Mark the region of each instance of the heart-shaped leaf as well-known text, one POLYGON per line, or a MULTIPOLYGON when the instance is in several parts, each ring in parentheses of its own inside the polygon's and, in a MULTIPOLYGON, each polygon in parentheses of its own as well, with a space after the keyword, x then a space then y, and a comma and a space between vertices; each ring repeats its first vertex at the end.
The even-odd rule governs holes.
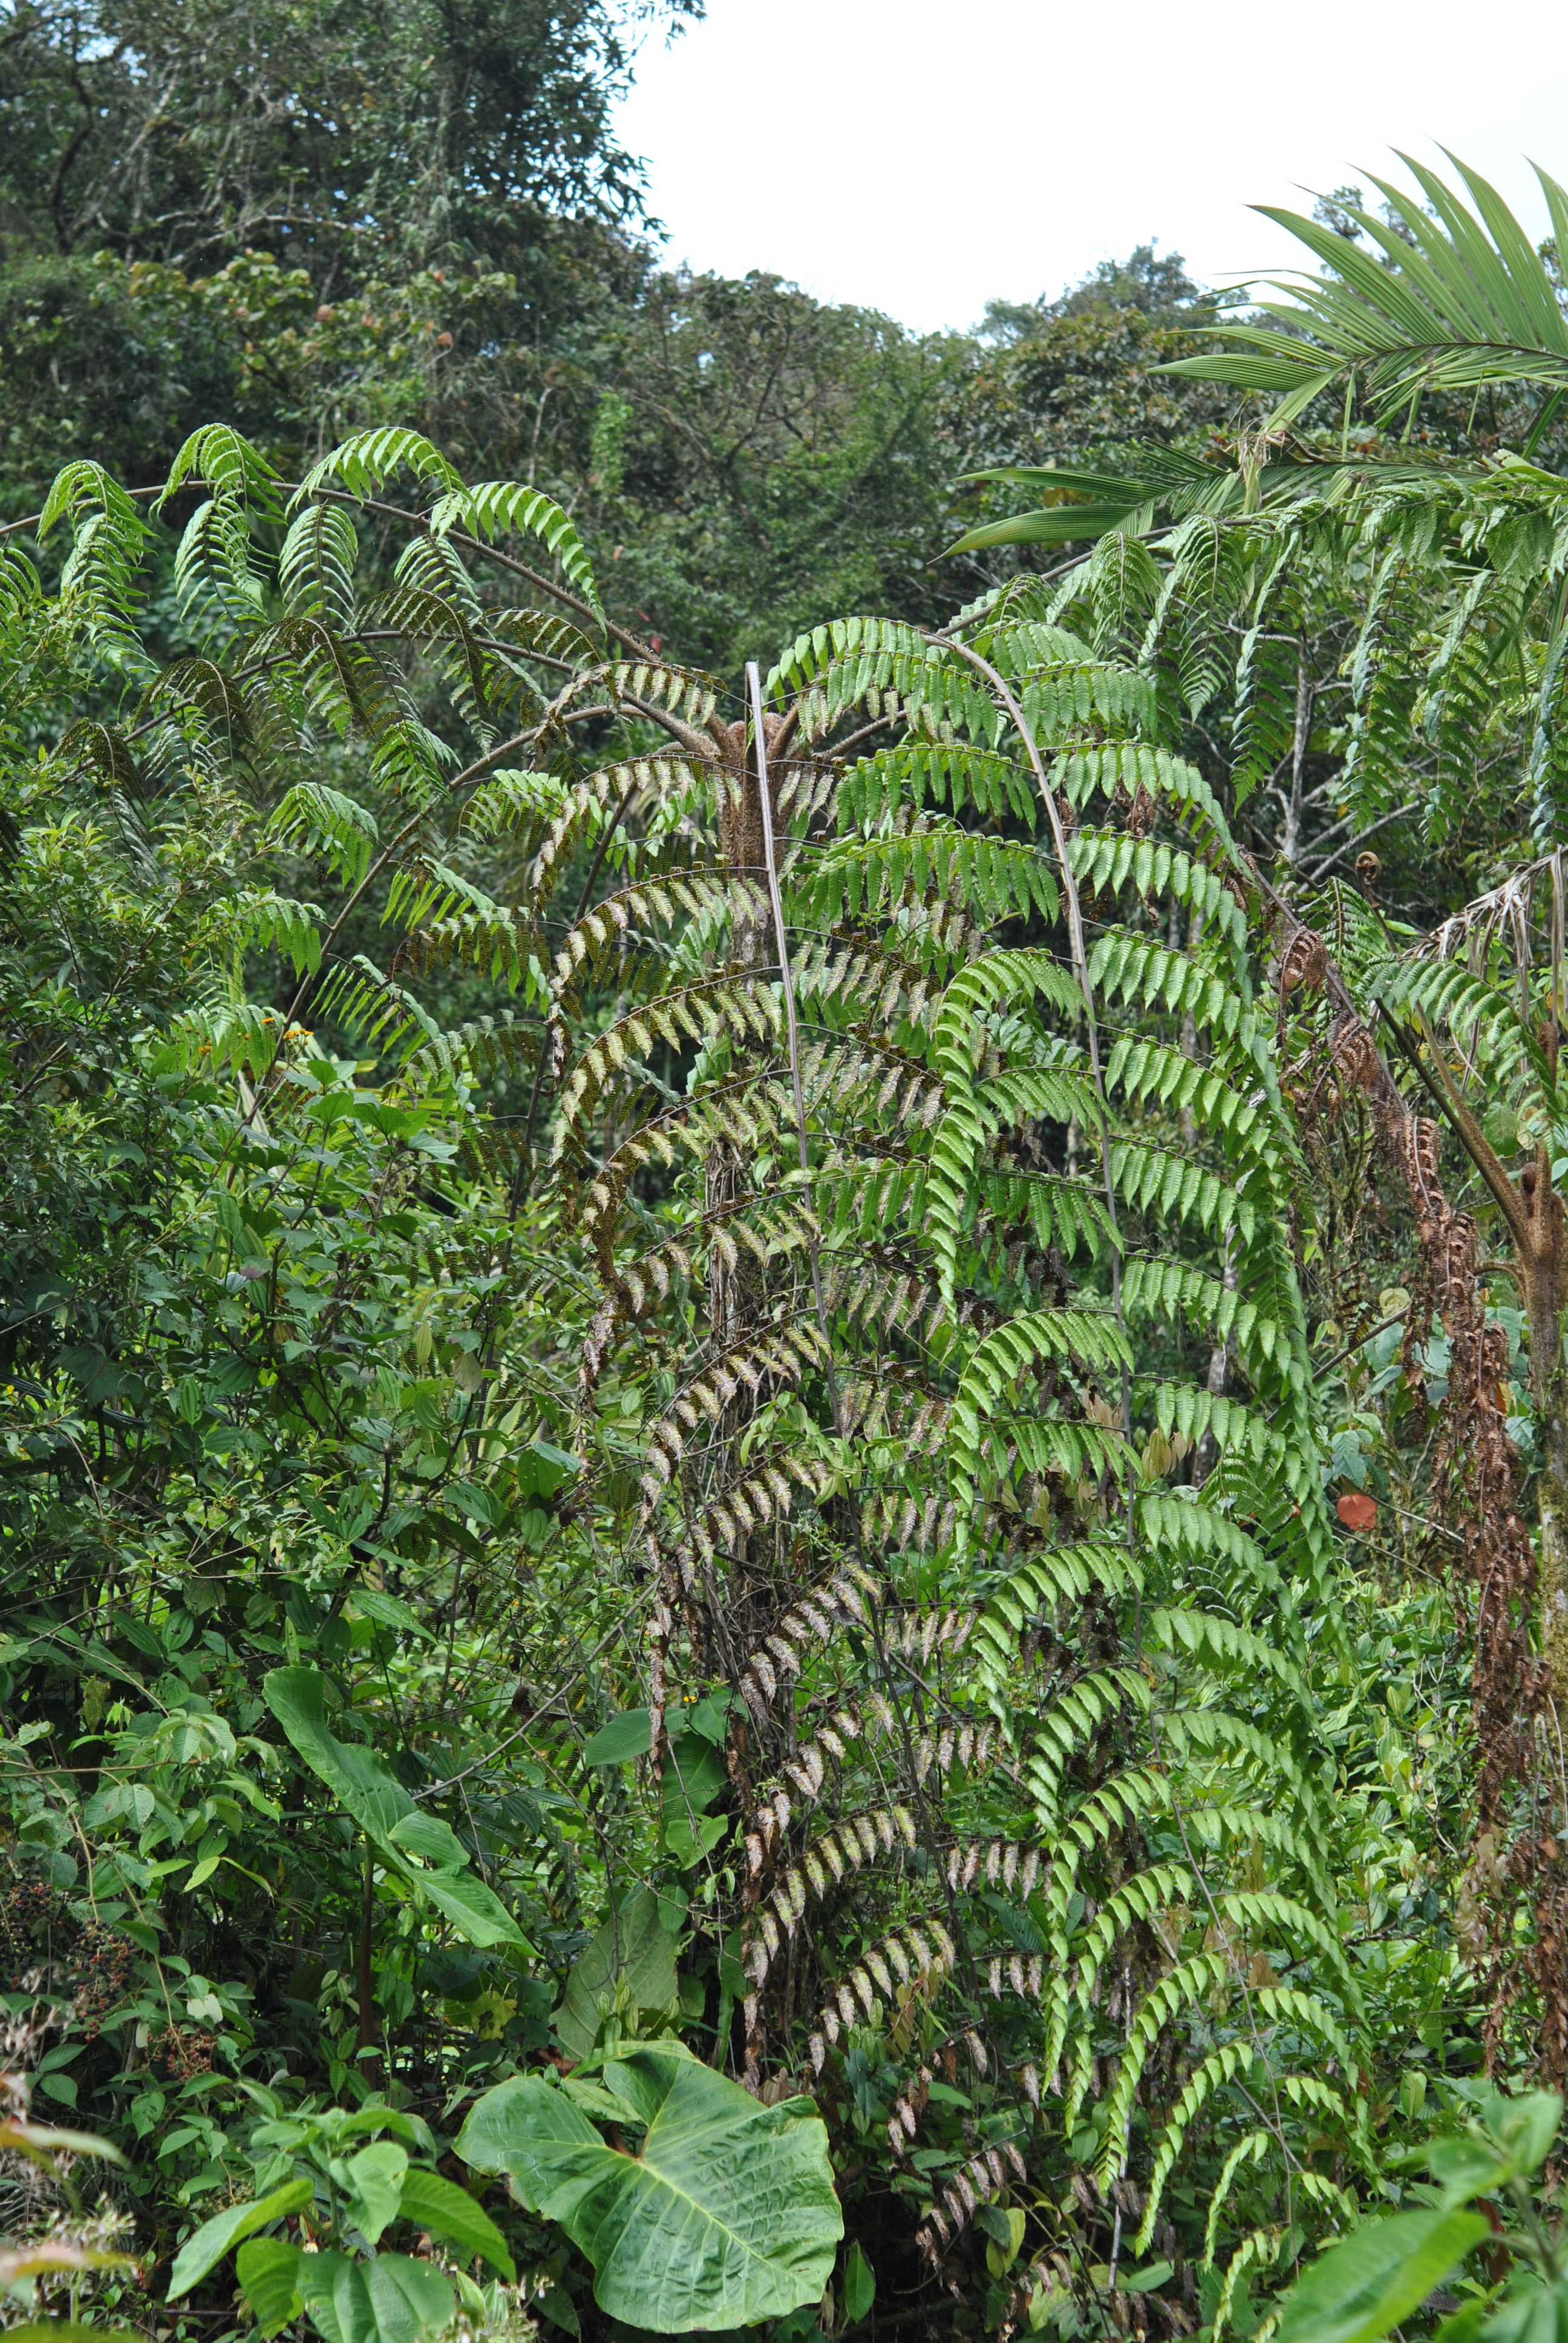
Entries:
POLYGON ((485 2095, 472 2110, 457 2143, 458 2153, 477 2168, 508 2171, 525 2207, 558 2221, 596 2268, 595 2299, 608 2315, 659 2334, 729 2328, 783 2315, 821 2295, 844 2229, 828 2159, 826 2130, 807 2098, 767 2107, 676 2047, 636 2047, 605 2066, 605 2086, 646 2127, 638 2154, 610 2147, 565 2091, 538 2077, 516 2077, 485 2095))
POLYGON ((694 1733, 680 1733, 669 1742, 662 1785, 662 1803, 666 1817, 687 1817, 703 1812, 726 1787, 729 1776, 722 1758, 709 1742, 694 1733))

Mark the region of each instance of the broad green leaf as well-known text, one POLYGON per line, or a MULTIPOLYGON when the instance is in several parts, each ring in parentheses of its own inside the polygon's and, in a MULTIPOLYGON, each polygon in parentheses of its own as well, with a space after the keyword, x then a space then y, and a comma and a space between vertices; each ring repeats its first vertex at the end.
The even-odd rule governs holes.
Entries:
POLYGON ((238 2284, 256 2318, 261 2336, 268 2340, 298 2316, 303 2303, 297 2280, 302 2248, 281 2238, 252 2238, 241 2246, 235 2261, 238 2284))
POLYGON ((1464 2134, 1440 2136, 1429 2142, 1427 2166, 1441 2187, 1444 2209, 1495 2192, 1516 2177, 1533 2174, 1551 2149, 1562 2123, 1563 2097, 1554 2091, 1534 2091, 1513 2097, 1501 2091, 1488 2091, 1475 2101, 1478 2123, 1464 2134))
MULTIPOLYGON (((606 2070, 601 2061, 598 2076, 592 2070, 593 2061, 588 2066, 564 2077, 561 2086, 570 2102, 596 2122, 610 2124, 637 2132, 642 2129, 643 2119, 638 2107, 617 2094, 606 2078, 606 2070)), ((679 2049, 684 2046, 672 2043, 663 2046, 679 2049)))
POLYGON ((726 1689, 707 1695, 685 1715, 684 1723, 688 1731, 696 1734, 712 1744, 721 1743, 726 1736, 728 1714, 732 1695, 726 1689))
POLYGON ((481 2255, 508 2280, 516 2280, 514 2260, 502 2235, 490 2217, 467 2190, 439 2175, 416 2167, 409 2169, 403 2183, 399 2217, 414 2223, 457 2247, 465 2257, 481 2255))
POLYGON ((1027 2225, 1027 2215, 1021 2207, 987 2208, 996 2214, 999 2223, 1006 2232, 1000 2237, 995 2227, 990 2227, 991 2241, 987 2247, 987 2267, 992 2276, 1000 2279, 1011 2266, 1021 2247, 1027 2225))
MULTIPOLYGON (((1480 2332, 1484 2343, 1568 2343, 1568 2283, 1546 2284, 1533 2272, 1523 2271, 1516 2278, 1508 2293, 1480 2332)), ((1439 2332, 1443 2336, 1465 2316, 1462 2311, 1439 2332)), ((1484 2309, 1484 2303, 1466 2308, 1484 2309)))
POLYGON ((1485 2120, 1502 2141, 1513 2151, 1520 2169, 1532 2172, 1542 2163, 1555 2140, 1563 2118, 1563 2097, 1555 2091, 1534 2091, 1512 2099, 1500 2092, 1485 2111, 1485 2120))
POLYGON ((1494 2144, 1466 2134, 1438 2137, 1430 2143, 1426 2157, 1427 2167, 1442 2190, 1442 2210, 1452 2209, 1505 2183, 1514 2167, 1512 2158, 1499 2155, 1494 2144))
POLYGON ((584 1754, 589 1764, 612 1765, 628 1762, 648 1754, 651 1748, 652 1726, 650 1712, 644 1707, 621 1713, 610 1718, 587 1743, 584 1754))
POLYGON ((580 2335, 580 2325, 575 2306, 568 2292, 559 2285, 549 2285, 538 2298, 535 2306, 543 2318, 552 2325, 573 2336, 580 2335))
POLYGON ((662 1802, 666 1816, 684 1818, 702 1811, 725 1787, 729 1779, 725 1765, 717 1750, 705 1738, 683 1733, 671 1740, 662 1783, 662 1802))
POLYGON ((7 2343, 146 2343, 139 2330, 124 2328, 109 2328, 65 2320, 45 2319, 24 2322, 4 2329, 7 2343))
POLYGON ((365 2147, 348 2160, 347 2168, 353 2192, 352 2217, 369 2246, 375 2246, 387 2227, 397 2217, 408 2158, 405 2149, 390 2141, 379 2141, 365 2147))
POLYGON ((469 2113, 456 2143, 456 2152, 471 2168, 508 2174, 516 2196, 528 2210, 536 2210, 574 2155, 603 2146, 597 2129, 573 2100, 538 2076, 515 2077, 481 2096, 469 2113))
POLYGON ((875 2298, 876 2285, 874 2273, 858 2241, 851 2247, 846 2261, 842 2291, 842 2304, 845 2319, 851 2324, 857 2323, 869 2315, 875 2298))
POLYGON ((819 2297, 831 2271, 843 2225, 828 2157, 826 2131, 808 2099, 762 2106, 734 2084, 677 2049, 640 2047, 605 2066, 606 2086, 637 2110, 647 2128, 638 2155, 609 2147, 560 2089, 536 2077, 515 2078, 480 2098, 458 2139, 458 2153, 479 2168, 508 2170, 526 2207, 558 2221, 596 2268, 595 2299, 608 2315, 661 2334, 732 2328, 782 2315, 819 2297))
POLYGON ((408 1874, 420 1896, 441 1911, 468 1942, 484 1950, 503 1944, 530 1949, 496 1895, 479 1880, 467 1871, 408 1874))
POLYGON ((1402 2214, 1359 2228, 1319 2258, 1285 2298, 1276 2343, 1375 2343, 1419 2306, 1489 2231, 1490 2224, 1479 2214, 1438 2211, 1402 2214))
POLYGON ((452 2318, 453 2290, 447 2278, 427 2262, 399 2255, 380 2255, 374 2262, 365 2265, 366 2288, 375 2311, 377 2332, 383 2343, 419 2343, 419 2339, 441 2333, 452 2318))
POLYGON ((205 2277, 236 2243, 258 2230, 309 2204, 314 2195, 313 2184, 307 2177, 287 2181, 261 2198, 229 2208, 204 2223, 182 2247, 171 2272, 167 2298, 173 2301, 205 2277))
POLYGON ((393 1827, 388 1836, 397 1851, 441 1871, 459 1869, 467 1865, 468 1855, 450 1826, 438 1818, 417 1809, 403 1816, 393 1827))
POLYGON ((269 1671, 264 1681, 265 1697, 296 1750, 336 1795, 345 1808, 377 1845, 385 1848, 396 1825, 418 1812, 415 1802, 377 1756, 364 1748, 339 1741, 326 1722, 325 1681, 316 1669, 297 1666, 269 1671))
POLYGON ((692 1867, 711 1852, 729 1828, 729 1817, 719 1816, 698 1816, 695 1826, 682 1817, 672 1818, 666 1825, 666 1836, 671 1853, 683 1869, 692 1867))
POLYGON ((421 1861, 465 1862, 460 1842, 437 1818, 427 1816, 376 1754, 338 1740, 327 1725, 324 1680, 317 1670, 301 1666, 271 1670, 264 1680, 265 1697, 296 1750, 331 1790, 382 1855, 419 1897, 438 1908, 469 1941, 482 1948, 506 1943, 527 1949, 527 1942, 493 1891, 467 1872, 422 1869, 421 1861))
POLYGON ((708 1816, 703 1811, 727 1786, 728 1775, 720 1755, 705 1737, 684 1732, 670 1741, 662 1783, 662 1800, 667 1844, 683 1867, 689 1867, 709 1853, 730 1827, 728 1816, 708 1816))
POLYGON ((361 2262, 334 2250, 300 2258, 299 2284, 305 2306, 326 2343, 421 2343, 442 2331, 454 2316, 457 2302, 449 2281, 427 2263, 393 2253, 361 2262))
POLYGON ((674 1941, 662 1924, 658 1896, 641 1888, 624 1900, 618 1912, 598 1931, 569 1973, 556 2030, 563 2049, 574 2059, 585 2058, 593 2047, 600 2027, 599 1996, 614 1996, 618 1983, 624 1983, 630 2000, 642 2009, 663 2009, 678 1998, 674 1941))
POLYGON ((331 2118, 337 2137, 347 2137, 364 2131, 388 2131, 409 2145, 429 2153, 434 2151, 433 2137, 422 2118, 414 2117, 375 2100, 365 2107, 352 2110, 334 2109, 331 2118))
POLYGON ((48 2163, 55 2157, 63 2155, 85 2156, 124 2166, 126 2158, 118 2149, 95 2134, 36 2124, 21 2117, 12 2117, 0 2122, 0 2150, 12 2150, 35 2162, 48 2163))
POLYGON ((355 1587, 351 1599, 354 1608, 378 1624, 396 1628, 400 1632, 430 1640, 431 1633, 407 1604, 380 1589, 362 1585, 355 1587))
POLYGON ((568 1478, 574 1476, 582 1470, 582 1460, 572 1453, 562 1450, 541 1437, 537 1437, 518 1457, 518 1487, 523 1493, 548 1496, 554 1493, 568 1478))

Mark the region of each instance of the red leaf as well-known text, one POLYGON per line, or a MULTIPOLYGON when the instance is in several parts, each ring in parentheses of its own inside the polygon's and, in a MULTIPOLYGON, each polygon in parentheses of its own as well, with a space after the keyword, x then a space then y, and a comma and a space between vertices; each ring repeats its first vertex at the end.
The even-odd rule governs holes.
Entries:
POLYGON ((1336 1509, 1339 1518, 1347 1528, 1355 1532, 1368 1532, 1376 1524, 1378 1510, 1375 1501, 1362 1492, 1350 1492, 1339 1498, 1336 1509))

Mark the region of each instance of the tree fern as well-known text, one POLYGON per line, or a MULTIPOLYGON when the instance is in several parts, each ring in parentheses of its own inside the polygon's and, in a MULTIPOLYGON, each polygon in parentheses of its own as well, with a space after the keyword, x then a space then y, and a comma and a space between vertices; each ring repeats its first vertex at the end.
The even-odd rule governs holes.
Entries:
MULTIPOLYGON (((752 1248, 757 1267, 706 1313, 666 1313, 644 1280, 637 1317, 678 1394, 647 1436, 643 1495, 657 1566, 668 1585, 659 1678, 669 1687, 731 1671, 729 1761, 747 1853, 740 1898, 746 2070, 801 2057, 826 2080, 848 2043, 886 2030, 919 1977, 926 2058, 894 2053, 908 2081, 892 2124, 901 2156, 927 2120, 919 2110, 943 2043, 975 2038, 993 2095, 1015 2065, 1060 2093, 1069 2131, 1098 2089, 1106 2120, 1096 2132, 1095 2186, 1117 2185, 1130 2157, 1162 2155, 1163 2174, 1204 2096, 1161 2109, 1149 2056, 1240 1976, 1252 2007, 1228 2085, 1246 2059, 1291 2066, 1303 2033, 1337 2045, 1342 2122, 1356 2106, 1356 1988, 1339 1951, 1331 1836, 1303 1754, 1316 1727, 1293 1624, 1331 1568, 1300 1302, 1282 1232, 1299 1159, 1274 1073, 1272 1031, 1254 1016, 1245 923, 1247 877, 1213 792, 1141 729, 1157 709, 1143 679, 1101 663, 1059 628, 977 626, 973 645, 1011 689, 1055 786, 1074 802, 1140 803, 1131 832, 1079 833, 1056 864, 1038 784, 1011 716, 939 636, 863 619, 801 638, 769 682, 812 765, 833 771, 835 833, 778 835, 795 989, 821 1302, 805 1261, 752 1248), (1101 1014, 1136 1021, 1104 1057, 1102 1087, 1085 1048, 1082 980, 1050 949, 1065 890, 1126 891, 1131 923, 1106 925, 1088 971, 1101 1014), (1226 1338, 1251 1396, 1229 1396, 1139 1371, 1145 1328, 1226 1338), (1236 1471, 1282 1475, 1299 1511, 1285 1567, 1246 1528, 1236 1471), (1139 931, 1142 904, 1202 906, 1212 948, 1194 960, 1139 931), (1118 2081, 1100 2084, 1101 1983, 1119 1960, 1128 1983, 1118 2081), (1268 1942, 1305 1978, 1257 2026, 1259 1987, 1246 1981, 1268 1942), (832 740, 869 712, 905 739, 834 772, 832 740), (939 1631, 941 1597, 994 1582, 975 1632, 939 1631), (1149 1958, 1179 1908, 1221 1946, 1149 1958), (1030 1204, 1081 1189, 1095 1206, 1042 1234, 1030 1204), (1161 1493, 1205 1439, 1222 1469, 1161 1493), (1128 1213, 1177 1247, 1174 1258, 1129 1250, 1128 1213), (1161 1019, 1202 1035, 1206 1063, 1158 1037, 1161 1019), (1062 1149, 1100 1154, 1103 1177, 1064 1179, 1062 1149), (803 2046, 796 1972, 821 1978, 803 2046), (1202 1144, 1161 1145, 1161 1122, 1185 1113, 1202 1144), (781 1435, 819 1469, 791 1487, 781 1435), (997 2060, 985 2037, 999 2026, 1029 2055, 997 2060), (1003 1934, 1006 1906, 1040 1949, 1025 1954, 1003 1934), (1240 1253, 1240 1275, 1219 1276, 1217 1246, 1240 1253)), ((598 1256, 617 1287, 638 1271, 620 1232, 630 1165, 672 1167, 663 1220, 694 1266, 711 1194, 716 1128, 694 1111, 709 1092, 727 1141, 724 1227, 760 1232, 792 1117, 776 966, 708 980, 759 996, 682 1043, 694 1101, 617 1138, 615 1177, 587 1192, 598 1256)), ((592 1042, 561 1106, 587 1148, 588 1119, 637 1110, 636 1069, 592 1042)), ((937 2254, 1006 2182, 1006 2159, 932 2199, 927 2235, 937 2254)), ((1283 2092, 1281 2123, 1261 2136, 1286 2191, 1328 2100, 1283 2092)), ((711 836, 724 805, 756 803, 756 769, 713 759, 711 836)), ((563 955, 561 980, 608 940, 614 917, 563 955)), ((626 1021, 645 1056, 656 1030, 640 1006, 626 1021)), ((663 890, 697 932, 702 900, 663 890)), ((1037 2119, 1020 2091, 1016 2153, 1037 2119)))

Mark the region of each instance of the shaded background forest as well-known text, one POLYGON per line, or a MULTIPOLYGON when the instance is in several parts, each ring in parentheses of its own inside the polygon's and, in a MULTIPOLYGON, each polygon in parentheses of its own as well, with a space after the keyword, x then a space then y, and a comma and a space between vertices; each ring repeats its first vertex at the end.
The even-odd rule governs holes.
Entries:
POLYGON ((414 422, 473 475, 532 479, 571 510, 602 573, 608 611, 678 658, 728 673, 806 624, 862 606, 927 619, 970 598, 1016 565, 933 559, 999 493, 954 484, 996 463, 1099 461, 1129 441, 1202 442, 1236 404, 1221 387, 1158 378, 1154 365, 1191 350, 1202 298, 1176 257, 1146 246, 1055 300, 991 307, 974 334, 918 337, 873 310, 822 305, 761 268, 734 280, 663 266, 637 161, 618 147, 612 112, 638 35, 656 39, 689 0, 631 26, 598 0, 558 8, 539 0, 396 0, 327 8, 252 0, 219 12, 164 1, 20 7, 0 35, 0 512, 31 512, 63 463, 93 455, 130 484, 156 481, 187 431, 217 416, 235 423, 291 473, 358 427, 414 422))

